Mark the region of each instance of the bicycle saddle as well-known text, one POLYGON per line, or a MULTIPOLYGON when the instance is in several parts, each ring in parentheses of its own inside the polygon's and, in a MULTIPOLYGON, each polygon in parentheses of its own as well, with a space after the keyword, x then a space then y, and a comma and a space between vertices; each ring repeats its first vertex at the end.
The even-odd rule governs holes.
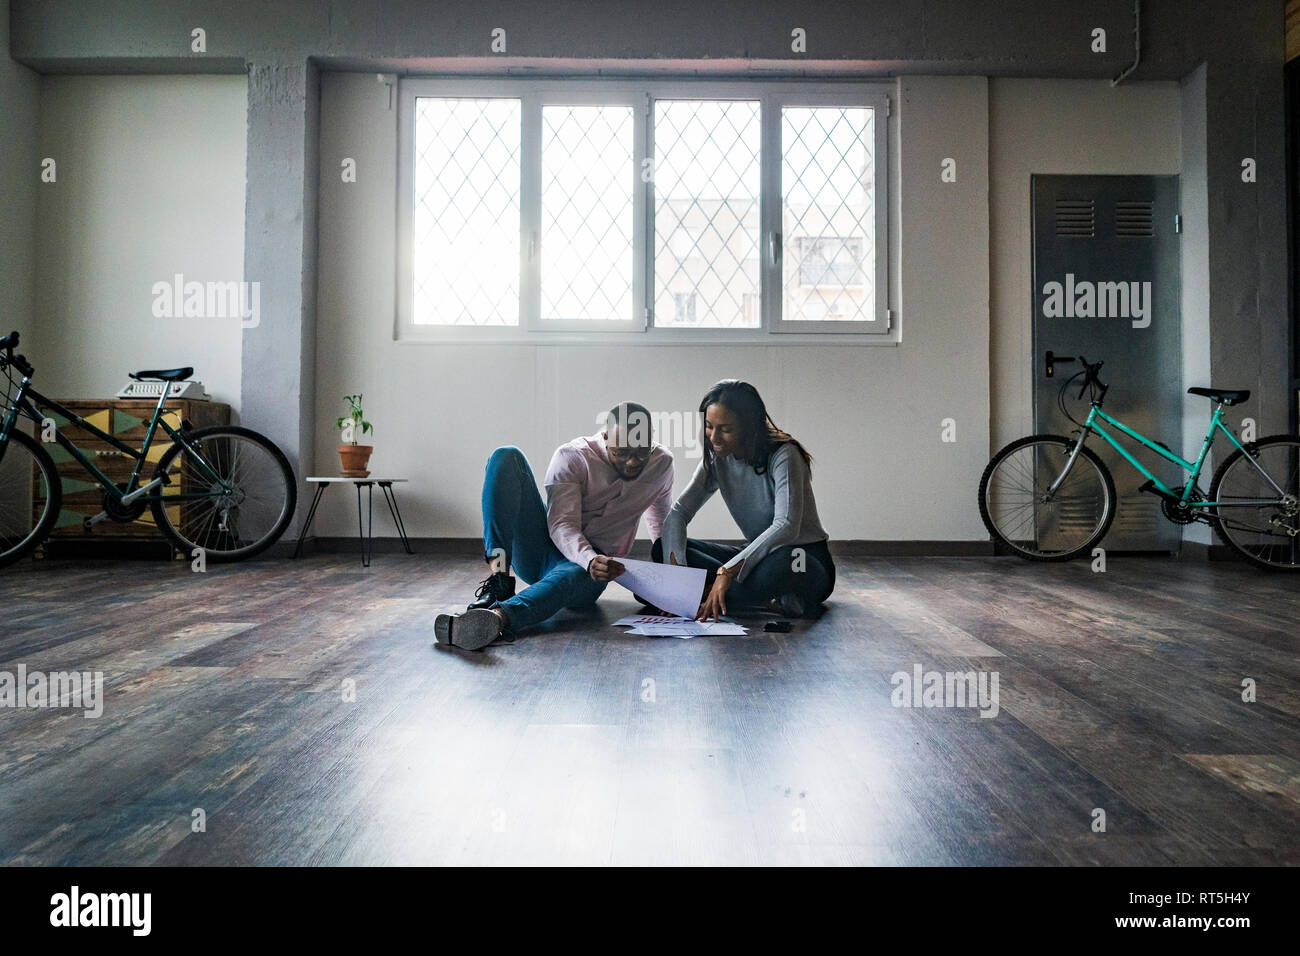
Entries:
POLYGON ((167 370, 149 370, 129 373, 129 377, 137 381, 148 380, 159 380, 169 382, 175 382, 189 379, 193 374, 194 370, 191 366, 167 370))
POLYGON ((1247 401, 1251 393, 1247 390, 1230 390, 1211 388, 1192 387, 1188 389, 1188 393, 1213 399, 1229 406, 1247 401))

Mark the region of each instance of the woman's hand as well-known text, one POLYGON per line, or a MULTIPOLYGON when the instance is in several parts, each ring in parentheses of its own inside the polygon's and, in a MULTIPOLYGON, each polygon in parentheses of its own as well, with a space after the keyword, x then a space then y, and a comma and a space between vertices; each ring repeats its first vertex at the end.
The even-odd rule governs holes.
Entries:
POLYGON ((730 573, 718 573, 708 595, 697 613, 696 620, 716 620, 727 613, 725 601, 725 596, 730 585, 731 577, 730 573))

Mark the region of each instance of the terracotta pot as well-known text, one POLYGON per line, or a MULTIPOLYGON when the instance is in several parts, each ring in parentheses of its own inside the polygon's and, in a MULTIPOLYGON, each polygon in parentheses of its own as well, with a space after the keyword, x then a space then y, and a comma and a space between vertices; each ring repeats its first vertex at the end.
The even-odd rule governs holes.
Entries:
POLYGON ((368 461, 373 451, 373 445, 340 444, 338 448, 341 461, 341 469, 340 473, 341 477, 358 478, 368 477, 370 473, 367 469, 368 461))

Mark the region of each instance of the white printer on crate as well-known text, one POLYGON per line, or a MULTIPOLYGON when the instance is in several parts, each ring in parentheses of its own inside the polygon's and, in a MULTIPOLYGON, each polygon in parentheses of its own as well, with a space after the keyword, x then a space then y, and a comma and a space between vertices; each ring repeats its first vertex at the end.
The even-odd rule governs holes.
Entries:
POLYGON ((159 381, 137 381, 131 380, 116 393, 117 399, 144 399, 157 400, 165 388, 169 388, 168 398, 207 401, 211 398, 206 392, 202 383, 197 381, 189 381, 168 383, 159 381))

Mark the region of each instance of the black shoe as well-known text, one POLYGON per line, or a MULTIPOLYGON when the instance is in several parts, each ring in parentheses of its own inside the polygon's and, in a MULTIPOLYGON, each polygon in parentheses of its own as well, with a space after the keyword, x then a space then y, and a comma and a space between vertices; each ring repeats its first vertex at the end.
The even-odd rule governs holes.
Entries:
POLYGON ((475 601, 467 605, 467 610, 490 607, 493 603, 503 601, 515 595, 515 578, 506 572, 493 572, 480 585, 475 594, 475 601))
POLYGON ((786 618, 802 618, 806 612, 802 598, 796 594, 790 593, 772 599, 768 606, 770 611, 786 618))
POLYGON ((490 644, 502 635, 503 628, 501 620, 495 612, 485 609, 480 608, 468 610, 460 614, 438 614, 434 623, 436 644, 453 646, 469 650, 478 650, 490 644))

